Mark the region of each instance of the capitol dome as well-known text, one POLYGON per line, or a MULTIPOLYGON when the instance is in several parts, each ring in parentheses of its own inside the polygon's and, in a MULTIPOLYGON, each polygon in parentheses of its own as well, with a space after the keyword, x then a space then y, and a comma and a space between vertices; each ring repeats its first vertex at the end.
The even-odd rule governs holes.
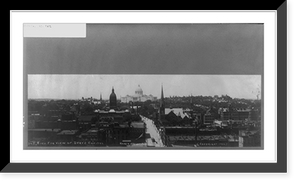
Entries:
POLYGON ((138 95, 143 95, 143 91, 140 86, 139 84, 138 87, 135 91, 135 94, 138 95))

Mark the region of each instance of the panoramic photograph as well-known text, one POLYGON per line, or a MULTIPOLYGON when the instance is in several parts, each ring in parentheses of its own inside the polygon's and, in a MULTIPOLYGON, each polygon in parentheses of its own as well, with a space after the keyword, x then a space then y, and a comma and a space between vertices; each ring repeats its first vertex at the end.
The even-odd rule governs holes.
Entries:
POLYGON ((257 75, 29 75, 28 80, 28 146, 81 146, 116 147, 261 147, 261 100, 260 87, 261 77, 257 75))
POLYGON ((134 149, 263 149, 263 24, 86 24, 86 36, 82 38, 24 37, 24 106, 24 116, 25 120, 24 131, 24 149, 81 149, 92 148, 101 149, 105 148, 134 149))

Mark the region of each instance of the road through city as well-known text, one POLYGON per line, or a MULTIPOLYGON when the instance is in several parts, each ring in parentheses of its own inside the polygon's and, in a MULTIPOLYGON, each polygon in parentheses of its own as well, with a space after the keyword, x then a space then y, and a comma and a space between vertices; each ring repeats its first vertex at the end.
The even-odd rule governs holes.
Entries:
POLYGON ((149 133, 154 142, 154 146, 157 147, 164 147, 163 143, 162 142, 161 138, 159 134, 159 132, 156 127, 153 121, 153 120, 147 118, 143 116, 141 116, 142 120, 145 122, 146 126, 146 133, 149 133))

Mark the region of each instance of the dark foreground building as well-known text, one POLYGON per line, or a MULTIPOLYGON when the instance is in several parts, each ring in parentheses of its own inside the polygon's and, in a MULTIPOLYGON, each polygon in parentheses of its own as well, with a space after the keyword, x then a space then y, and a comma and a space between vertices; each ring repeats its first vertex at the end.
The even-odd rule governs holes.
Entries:
POLYGON ((33 112, 29 112, 28 139, 28 146, 126 146, 137 143, 145 143, 146 132, 146 126, 138 114, 134 112, 130 112, 130 107, 121 110, 117 104, 117 97, 113 87, 109 99, 109 106, 105 105, 97 105, 97 109, 92 109, 96 107, 89 101, 83 103, 79 101, 77 103, 73 103, 79 110, 71 110, 65 109, 65 103, 60 107, 61 102, 57 101, 50 103, 55 105, 59 108, 54 112, 47 110, 47 103, 44 104, 43 111, 37 109, 33 112))

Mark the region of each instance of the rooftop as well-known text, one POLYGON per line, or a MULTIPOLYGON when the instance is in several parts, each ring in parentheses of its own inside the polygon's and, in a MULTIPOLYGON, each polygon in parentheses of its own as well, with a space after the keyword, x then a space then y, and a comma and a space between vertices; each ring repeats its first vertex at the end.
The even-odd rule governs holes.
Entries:
POLYGON ((91 129, 86 132, 98 132, 98 130, 96 129, 91 129))
POLYGON ((122 114, 126 112, 126 109, 125 111, 121 110, 122 111, 117 111, 113 109, 111 109, 108 111, 98 109, 94 111, 95 113, 104 114, 114 113, 118 114, 122 114))
POLYGON ((113 109, 111 109, 107 112, 110 113, 114 113, 117 112, 113 109))
POLYGON ((79 130, 63 130, 56 135, 72 135, 77 134, 75 133, 79 130))
POLYGON ((144 122, 132 122, 131 125, 132 127, 137 128, 145 128, 145 126, 144 122))
POLYGON ((185 116, 189 117, 185 112, 184 114, 183 108, 165 108, 165 115, 170 114, 168 113, 172 112, 176 115, 181 117, 182 118, 186 117, 185 116))
POLYGON ((52 132, 58 132, 61 130, 59 129, 28 129, 28 131, 39 131, 52 132))

